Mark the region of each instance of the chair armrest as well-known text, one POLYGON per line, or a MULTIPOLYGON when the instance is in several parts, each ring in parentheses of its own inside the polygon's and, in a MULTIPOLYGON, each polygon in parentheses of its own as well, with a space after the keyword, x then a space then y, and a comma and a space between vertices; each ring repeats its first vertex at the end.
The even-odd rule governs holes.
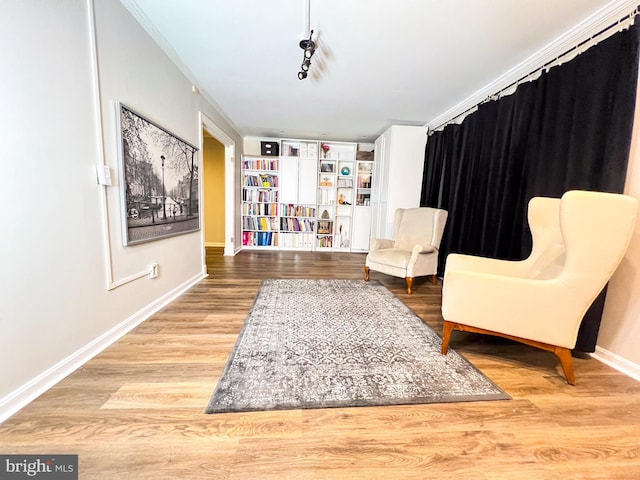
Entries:
POLYGON ((519 261, 512 261, 460 254, 448 254, 445 265, 445 278, 448 271, 454 271, 454 270, 501 275, 523 277, 530 271, 530 264, 527 260, 519 261))
POLYGON ((438 249, 432 245, 428 244, 419 244, 414 246, 412 250, 412 254, 419 254, 430 253, 434 252, 438 249))
POLYGON ((442 297, 442 314, 444 319, 450 321, 550 344, 570 348, 574 348, 580 323, 592 300, 587 293, 576 291, 576 286, 567 285, 563 277, 547 280, 539 280, 463 271, 449 271, 444 279, 442 297))
POLYGON ((395 243, 393 240, 388 239, 376 238, 371 239, 370 250, 371 251, 388 248, 393 248, 393 247, 395 243))

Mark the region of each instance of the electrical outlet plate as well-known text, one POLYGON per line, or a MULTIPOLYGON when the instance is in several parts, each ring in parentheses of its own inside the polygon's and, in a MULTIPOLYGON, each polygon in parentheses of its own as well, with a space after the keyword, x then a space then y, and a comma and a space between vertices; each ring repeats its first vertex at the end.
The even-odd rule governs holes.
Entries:
POLYGON ((154 279, 158 277, 158 264, 154 263, 155 264, 151 264, 149 268, 149 277, 150 279, 154 279))

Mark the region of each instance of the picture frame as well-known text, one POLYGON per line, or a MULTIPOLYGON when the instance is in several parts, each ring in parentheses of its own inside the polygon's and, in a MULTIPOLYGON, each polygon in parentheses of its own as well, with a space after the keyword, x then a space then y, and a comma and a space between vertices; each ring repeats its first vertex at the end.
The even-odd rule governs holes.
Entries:
POLYGON ((333 162, 329 162, 321 161, 320 166, 320 172, 323 173, 335 173, 335 163, 333 162))
POLYGON ((129 246, 193 232, 200 230, 199 177, 197 148, 158 124, 118 101, 117 112, 119 139, 120 178, 123 232, 123 244, 129 246))

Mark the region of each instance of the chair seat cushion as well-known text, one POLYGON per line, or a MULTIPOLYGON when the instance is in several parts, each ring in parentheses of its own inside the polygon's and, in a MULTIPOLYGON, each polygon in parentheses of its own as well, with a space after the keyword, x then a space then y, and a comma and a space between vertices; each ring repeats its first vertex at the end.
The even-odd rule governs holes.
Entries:
POLYGON ((410 251, 403 250, 396 248, 389 248, 385 249, 382 249, 369 252, 367 260, 370 262, 374 262, 378 264, 399 268, 406 268, 409 262, 411 255, 410 251))

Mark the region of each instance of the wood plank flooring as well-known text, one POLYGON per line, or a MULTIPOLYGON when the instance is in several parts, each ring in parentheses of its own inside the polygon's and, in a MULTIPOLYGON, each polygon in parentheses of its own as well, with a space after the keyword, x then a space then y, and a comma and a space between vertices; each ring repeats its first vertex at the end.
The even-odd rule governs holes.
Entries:
MULTIPOLYGON (((447 479, 501 480, 558 479, 640 479, 640 384, 595 360, 575 360, 577 386, 567 386, 554 355, 502 340, 455 332, 450 344, 514 398, 508 401, 204 415, 204 410, 263 278, 363 278, 364 254, 243 251, 235 257, 224 257, 213 249, 206 255, 210 276, 0 426, 0 453, 79 453, 80 479, 447 479)), ((432 285, 429 278, 417 279, 413 296, 406 295, 404 281, 372 272, 372 279, 378 279, 434 329, 441 334, 441 285, 432 285)))

